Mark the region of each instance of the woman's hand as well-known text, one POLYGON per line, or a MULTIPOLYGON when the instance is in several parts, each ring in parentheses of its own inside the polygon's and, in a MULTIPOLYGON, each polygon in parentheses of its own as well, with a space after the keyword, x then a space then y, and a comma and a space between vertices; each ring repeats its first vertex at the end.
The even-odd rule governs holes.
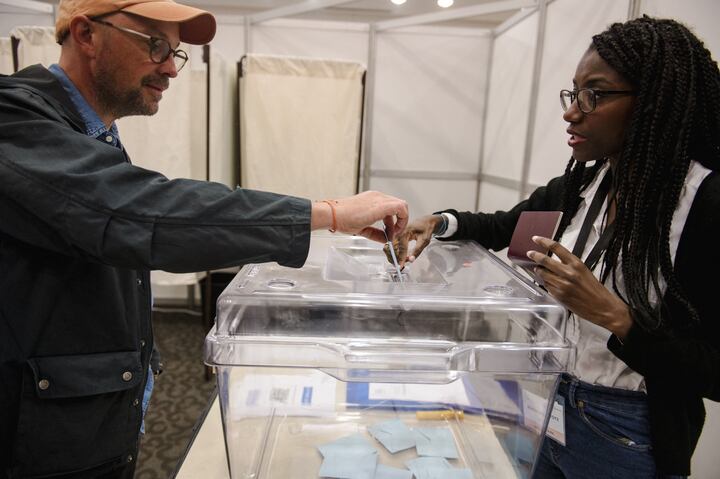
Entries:
MULTIPOLYGON (((411 221, 403 232, 396 237, 393 242, 398 262, 401 268, 405 265, 406 261, 412 262, 428 245, 432 239, 432 235, 442 220, 441 216, 437 215, 426 215, 411 221), (408 255, 408 243, 413 240, 417 241, 411 254, 408 255)), ((392 263, 390 253, 386 245, 386 254, 392 263)))
POLYGON ((528 251, 527 256, 539 265, 535 269, 535 273, 542 279, 548 292, 575 314, 609 330, 621 339, 625 338, 632 325, 632 320, 629 309, 626 303, 602 284, 593 274, 581 260, 557 242, 547 238, 536 236, 532 240, 558 257, 556 259, 536 251, 528 251))

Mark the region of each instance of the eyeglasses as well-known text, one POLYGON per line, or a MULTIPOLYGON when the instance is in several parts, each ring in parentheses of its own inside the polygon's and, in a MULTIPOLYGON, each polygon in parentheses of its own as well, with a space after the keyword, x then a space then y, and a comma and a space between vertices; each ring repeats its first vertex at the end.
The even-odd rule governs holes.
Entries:
POLYGON ((163 64, 172 54, 176 69, 179 72, 184 66, 188 59, 188 55, 185 51, 178 49, 173 49, 168 41, 164 39, 155 37, 123 27, 117 26, 109 22, 97 19, 91 19, 91 21, 114 28, 123 32, 131 34, 142 38, 146 40, 149 47, 149 55, 151 60, 157 64, 163 64))
POLYGON ((568 110, 573 102, 577 100, 579 109, 584 113, 589 114, 595 110, 597 103, 597 98, 609 95, 618 95, 622 94, 629 95, 636 95, 636 91, 626 90, 599 90, 587 88, 571 90, 564 89, 560 91, 560 99, 561 105, 564 111, 568 110))

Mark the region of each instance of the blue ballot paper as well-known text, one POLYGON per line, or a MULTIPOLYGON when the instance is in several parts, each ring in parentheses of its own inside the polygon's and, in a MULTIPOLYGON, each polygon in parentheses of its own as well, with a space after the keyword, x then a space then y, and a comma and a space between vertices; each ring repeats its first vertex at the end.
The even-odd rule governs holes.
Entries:
POLYGON ((416 479, 475 479, 470 469, 454 469, 444 458, 438 457, 420 457, 406 462, 407 466, 416 479))
POLYGON ((453 468, 444 458, 438 457, 420 457, 408 461, 405 463, 416 479, 427 479, 444 478, 444 474, 453 468))
POLYGON ((337 454, 341 454, 348 455, 348 454, 363 455, 374 452, 377 452, 372 444, 360 434, 353 434, 319 446, 318 449, 323 456, 324 457, 337 454))
POLYGON ((376 439, 391 453, 396 453, 396 452, 415 447, 416 443, 415 436, 410 428, 398 418, 393 420, 385 421, 368 427, 368 432, 376 439))
POLYGON ((412 474, 409 470, 403 469, 399 469, 379 464, 378 463, 375 473, 374 479, 412 479, 412 474))
POLYGON ((378 454, 376 450, 370 453, 360 454, 353 452, 348 453, 338 452, 334 452, 325 456, 319 472, 320 477, 340 479, 374 479, 378 460, 378 454))
POLYGON ((378 453, 369 441, 359 434, 355 434, 318 446, 318 448, 324 459, 318 474, 322 477, 341 479, 374 479, 378 460, 378 453))
POLYGON ((414 428, 417 452, 419 456, 428 456, 455 459, 459 458, 455 443, 454 438, 449 428, 414 428))

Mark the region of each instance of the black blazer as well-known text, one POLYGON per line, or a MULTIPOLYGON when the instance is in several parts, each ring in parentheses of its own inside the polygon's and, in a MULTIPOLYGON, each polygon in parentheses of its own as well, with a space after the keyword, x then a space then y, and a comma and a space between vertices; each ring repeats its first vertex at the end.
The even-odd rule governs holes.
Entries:
MULTIPOLYGON (((635 325, 622 343, 613 335, 608 342, 608 348, 631 368, 644 376, 646 382, 652 441, 652 450, 659 470, 666 474, 689 475, 691 458, 701 432, 705 416, 703 398, 720 401, 720 324, 717 281, 707 281, 720 270, 720 255, 718 248, 720 233, 720 175, 713 171, 699 187, 685 224, 675 257, 674 268, 683 290, 700 315, 700 323, 677 332, 673 338, 656 336, 635 325)), ((527 210, 556 210, 562 208, 563 179, 559 177, 550 181, 547 186, 537 189, 530 197, 507 212, 499 211, 493 214, 447 211, 458 217, 458 232, 446 240, 473 239, 489 249, 499 250, 508 246, 514 227, 521 212, 527 210)), ((681 324, 685 322, 683 307, 670 297, 665 297, 667 313, 681 324)))

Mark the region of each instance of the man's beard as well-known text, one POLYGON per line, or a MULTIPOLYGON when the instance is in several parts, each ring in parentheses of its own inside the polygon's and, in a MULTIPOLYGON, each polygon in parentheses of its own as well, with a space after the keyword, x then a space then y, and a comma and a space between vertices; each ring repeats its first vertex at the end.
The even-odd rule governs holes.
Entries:
POLYGON ((141 79, 140 86, 133 88, 121 89, 118 84, 117 77, 117 68, 102 58, 98 63, 95 79, 95 89, 99 106, 104 112, 109 113, 115 118, 137 115, 154 115, 158 110, 158 104, 154 102, 149 102, 145 100, 142 89, 144 85, 149 84, 166 86, 169 81, 166 77, 160 77, 156 75, 147 75, 141 79))

